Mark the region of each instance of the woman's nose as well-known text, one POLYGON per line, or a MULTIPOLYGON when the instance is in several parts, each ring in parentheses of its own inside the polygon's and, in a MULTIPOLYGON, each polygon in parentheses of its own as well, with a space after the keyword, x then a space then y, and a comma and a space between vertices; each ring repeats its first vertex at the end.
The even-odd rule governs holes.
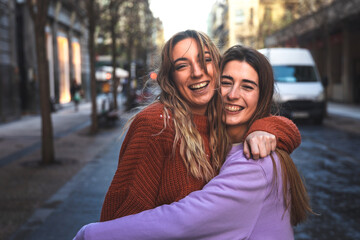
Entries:
POLYGON ((241 92, 239 88, 235 87, 234 87, 229 91, 228 96, 228 98, 231 99, 236 99, 240 98, 241 92))
POLYGON ((192 76, 193 78, 197 78, 202 76, 203 72, 202 66, 199 64, 201 63, 195 62, 192 67, 192 76))

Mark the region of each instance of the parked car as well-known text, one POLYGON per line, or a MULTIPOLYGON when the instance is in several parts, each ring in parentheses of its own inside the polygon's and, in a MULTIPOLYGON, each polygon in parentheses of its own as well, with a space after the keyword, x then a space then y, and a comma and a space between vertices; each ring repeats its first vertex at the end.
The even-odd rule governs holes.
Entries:
POLYGON ((275 85, 276 92, 273 99, 280 105, 280 114, 289 118, 294 119, 304 118, 313 119, 316 124, 321 124, 326 114, 326 107, 325 90, 320 78, 315 62, 309 50, 298 48, 267 48, 258 50, 267 57, 273 68, 276 87, 275 85))

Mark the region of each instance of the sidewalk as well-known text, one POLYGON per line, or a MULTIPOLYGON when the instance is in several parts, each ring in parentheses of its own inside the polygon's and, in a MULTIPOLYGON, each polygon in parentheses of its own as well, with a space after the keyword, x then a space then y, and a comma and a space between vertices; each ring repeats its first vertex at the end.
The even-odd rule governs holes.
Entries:
POLYGON ((333 128, 342 130, 352 134, 359 134, 360 136, 360 105, 350 105, 337 103, 329 102, 327 107, 328 115, 326 119, 324 121, 324 125, 333 128))
POLYGON ((349 105, 331 102, 329 102, 328 105, 328 114, 331 115, 345 117, 356 119, 360 120, 360 105, 349 105))
MULTIPOLYGON (((68 198, 71 191, 67 190, 70 183, 89 166, 95 166, 97 162, 105 166, 107 161, 116 165, 121 143, 119 139, 123 126, 127 119, 129 114, 121 114, 121 119, 112 126, 104 125, 96 135, 89 135, 91 103, 80 104, 79 111, 75 112, 73 106, 66 107, 52 114, 54 134, 55 156, 57 164, 49 166, 38 166, 41 155, 41 120, 39 116, 26 116, 19 120, 10 123, 0 124, 0 239, 28 239, 30 232, 37 227, 48 222, 48 217, 52 216, 53 212, 68 198)), ((108 179, 112 178, 113 173, 108 173, 117 166, 112 166, 106 172, 108 179)), ((75 219, 68 219, 69 224, 73 225, 75 219)), ((104 184, 95 186, 108 186, 109 182, 104 184)), ((87 191, 96 187, 85 187, 87 191)), ((46 237, 33 239, 50 239, 46 237)), ((77 197, 80 201, 84 197, 77 197)), ((95 206, 102 206, 98 202, 95 206)), ((95 179, 91 175, 90 180, 95 179)), ((68 232, 65 228, 62 232, 68 232)), ((101 166, 96 168, 100 171, 101 166)), ((66 237, 56 239, 67 239, 66 237)))
MULTIPOLYGON (((0 225, 0 239, 25 240, 60 240, 72 239, 81 226, 90 222, 98 221, 104 196, 111 181, 117 165, 117 160, 122 141, 119 137, 122 132, 122 128, 130 114, 122 115, 122 119, 112 128, 104 128, 95 137, 87 134, 89 124, 90 104, 80 105, 80 111, 75 113, 72 108, 65 109, 53 114, 53 118, 56 140, 56 157, 63 163, 58 165, 49 167, 38 167, 34 164, 40 157, 39 147, 40 129, 39 117, 26 117, 19 121, 0 126, 0 162, 7 162, 0 167, 0 200, 1 204, 0 225)), ((354 126, 360 130, 360 106, 348 106, 329 102, 328 109, 328 115, 323 125, 344 129, 350 132, 355 132, 354 126)))
POLYGON ((37 209, 30 219, 17 232, 11 239, 18 240, 26 239, 27 240, 61 240, 72 239, 80 228, 87 223, 98 221, 104 197, 117 167, 117 161, 121 143, 123 139, 114 142, 106 148, 92 161, 84 167, 67 183, 48 200, 41 208, 37 209))

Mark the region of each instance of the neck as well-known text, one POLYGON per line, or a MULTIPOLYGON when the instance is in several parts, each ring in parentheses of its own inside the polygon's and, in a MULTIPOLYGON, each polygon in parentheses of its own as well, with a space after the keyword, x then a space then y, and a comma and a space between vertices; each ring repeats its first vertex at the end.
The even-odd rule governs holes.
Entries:
POLYGON ((199 106, 193 106, 189 105, 190 107, 190 111, 191 109, 192 114, 200 115, 204 115, 202 116, 206 115, 207 110, 207 106, 203 106, 197 107, 199 106))
POLYGON ((243 138, 247 130, 248 125, 235 126, 227 125, 226 128, 228 134, 230 138, 232 143, 241 143, 245 140, 243 138))

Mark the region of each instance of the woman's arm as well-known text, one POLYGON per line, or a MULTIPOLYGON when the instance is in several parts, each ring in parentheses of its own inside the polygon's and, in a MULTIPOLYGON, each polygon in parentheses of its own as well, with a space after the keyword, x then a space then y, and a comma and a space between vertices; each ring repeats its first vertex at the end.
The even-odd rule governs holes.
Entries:
MULTIPOLYGON (((137 213, 155 207, 155 202, 158 191, 158 186, 160 185, 162 162, 167 155, 164 151, 164 137, 160 138, 159 134, 161 127, 155 126, 154 119, 149 119, 146 114, 141 114, 134 119, 130 126, 120 152, 118 167, 112 181, 105 198, 102 209, 100 221, 106 221, 120 217, 137 213)), ((164 122, 160 118, 158 122, 164 122)))
MULTIPOLYGON (((246 139, 252 132, 259 131, 263 131, 275 135, 277 142, 276 144, 278 148, 283 150, 290 154, 293 151, 301 144, 301 136, 299 131, 296 125, 289 119, 284 117, 278 116, 272 116, 256 120, 250 127, 245 137, 246 139)), ((254 159, 258 159, 260 152, 258 148, 250 146, 251 150, 251 155, 252 153, 254 159)), ((245 144, 244 151, 245 154, 249 154, 249 150, 247 150, 245 144)), ((258 146, 255 143, 254 146, 258 146)), ((264 157, 262 154, 260 157, 264 157)))
POLYGON ((267 183, 262 168, 256 164, 244 159, 242 150, 236 156, 228 158, 224 164, 219 175, 214 178, 200 191, 193 192, 183 199, 169 205, 165 205, 133 215, 105 222, 98 223, 94 223, 84 226, 78 233, 75 240, 88 239, 100 239, 104 240, 127 239, 244 239, 250 235, 262 208, 262 204, 267 194, 267 183))

